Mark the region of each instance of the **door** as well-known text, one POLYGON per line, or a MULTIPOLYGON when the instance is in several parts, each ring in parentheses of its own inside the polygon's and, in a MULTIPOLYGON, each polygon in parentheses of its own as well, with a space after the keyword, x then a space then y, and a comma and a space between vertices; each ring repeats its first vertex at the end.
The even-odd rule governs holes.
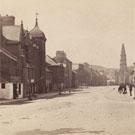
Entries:
POLYGON ((13 99, 16 99, 18 97, 17 90, 17 84, 13 84, 13 99))

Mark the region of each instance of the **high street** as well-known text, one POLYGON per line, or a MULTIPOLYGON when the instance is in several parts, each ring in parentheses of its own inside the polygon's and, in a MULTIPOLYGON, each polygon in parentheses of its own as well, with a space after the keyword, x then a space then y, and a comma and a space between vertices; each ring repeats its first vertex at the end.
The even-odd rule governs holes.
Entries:
POLYGON ((119 94, 117 91, 117 87, 113 86, 111 87, 107 86, 105 87, 92 87, 79 89, 72 91, 70 95, 68 92, 56 97, 44 99, 34 100, 30 102, 24 102, 17 104, 0 105, 0 135, 71 135, 114 135, 135 135, 135 100, 127 94, 128 95, 119 94))

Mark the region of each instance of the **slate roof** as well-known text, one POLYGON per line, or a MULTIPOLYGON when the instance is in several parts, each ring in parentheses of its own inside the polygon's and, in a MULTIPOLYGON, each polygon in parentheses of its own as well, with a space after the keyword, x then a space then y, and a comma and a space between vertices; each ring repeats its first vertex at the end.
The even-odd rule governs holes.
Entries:
POLYGON ((75 70, 79 69, 79 64, 74 64, 74 62, 72 65, 72 69, 75 70))
POLYGON ((16 41, 19 42, 20 41, 20 37, 21 27, 20 25, 15 25, 13 26, 5 26, 1 27, 4 29, 2 29, 3 33, 3 36, 7 39, 12 41, 16 41))
POLYGON ((54 61, 50 56, 46 55, 46 63, 47 63, 52 66, 53 66, 60 65, 54 61))
POLYGON ((15 61, 17 61, 17 57, 15 56, 7 50, 3 48, 0 48, 0 53, 2 53, 11 59, 15 61))
POLYGON ((45 37, 43 32, 42 32, 38 26, 36 26, 30 31, 30 35, 33 37, 45 37))

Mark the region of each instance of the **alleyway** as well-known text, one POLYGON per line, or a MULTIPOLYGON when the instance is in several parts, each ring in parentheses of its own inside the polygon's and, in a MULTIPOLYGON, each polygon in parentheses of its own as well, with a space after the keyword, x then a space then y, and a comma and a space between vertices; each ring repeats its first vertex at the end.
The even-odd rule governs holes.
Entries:
POLYGON ((94 88, 83 89, 79 89, 73 92, 69 95, 68 93, 61 96, 48 99, 44 99, 36 100, 29 102, 25 102, 21 104, 7 105, 0 105, 0 135, 71 135, 129 135, 135 135, 135 100, 128 95, 122 95, 118 94, 116 87, 92 87, 94 88))

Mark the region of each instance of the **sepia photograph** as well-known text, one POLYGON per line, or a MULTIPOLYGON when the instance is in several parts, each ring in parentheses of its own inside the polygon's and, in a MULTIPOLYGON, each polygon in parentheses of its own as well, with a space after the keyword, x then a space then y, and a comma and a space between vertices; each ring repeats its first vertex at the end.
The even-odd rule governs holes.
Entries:
POLYGON ((135 49, 135 0, 0 0, 0 135, 135 135, 135 49))

